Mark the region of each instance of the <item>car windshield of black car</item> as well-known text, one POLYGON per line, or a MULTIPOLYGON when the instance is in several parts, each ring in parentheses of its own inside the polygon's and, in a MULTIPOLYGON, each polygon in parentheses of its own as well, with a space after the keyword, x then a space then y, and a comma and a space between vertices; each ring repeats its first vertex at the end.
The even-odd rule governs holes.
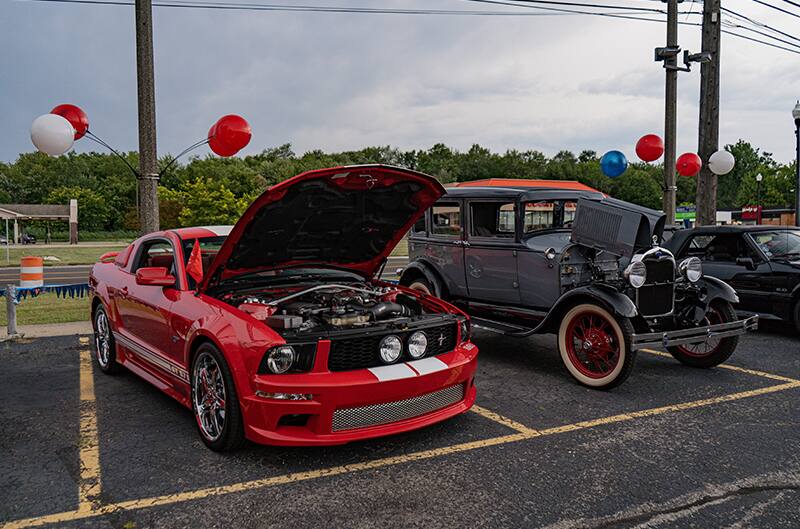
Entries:
POLYGON ((751 236, 758 246, 768 257, 773 258, 789 257, 800 256, 800 231, 787 231, 763 232, 754 233, 751 236))

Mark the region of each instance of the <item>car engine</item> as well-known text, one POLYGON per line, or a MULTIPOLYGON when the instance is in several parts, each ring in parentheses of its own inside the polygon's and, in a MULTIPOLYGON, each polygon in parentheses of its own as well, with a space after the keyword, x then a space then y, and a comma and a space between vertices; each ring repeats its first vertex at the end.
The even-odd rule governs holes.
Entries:
POLYGON ((424 311, 416 298, 390 287, 372 287, 364 285, 328 285, 312 287, 292 292, 284 290, 274 291, 262 291, 255 294, 234 297, 225 301, 252 315, 277 331, 291 331, 300 332, 364 327, 377 322, 385 322, 418 316, 424 311))

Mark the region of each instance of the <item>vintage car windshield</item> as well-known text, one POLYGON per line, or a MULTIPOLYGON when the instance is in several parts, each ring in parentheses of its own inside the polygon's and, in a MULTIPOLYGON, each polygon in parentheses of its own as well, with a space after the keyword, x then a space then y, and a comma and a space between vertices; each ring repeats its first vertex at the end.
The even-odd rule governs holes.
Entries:
POLYGON ((770 258, 774 258, 795 257, 800 256, 800 231, 790 231, 760 232, 751 234, 752 238, 760 249, 770 258))
POLYGON ((528 235, 539 231, 562 228, 570 228, 577 208, 577 201, 573 200, 554 200, 550 201, 528 202, 524 203, 523 230, 523 234, 528 235))

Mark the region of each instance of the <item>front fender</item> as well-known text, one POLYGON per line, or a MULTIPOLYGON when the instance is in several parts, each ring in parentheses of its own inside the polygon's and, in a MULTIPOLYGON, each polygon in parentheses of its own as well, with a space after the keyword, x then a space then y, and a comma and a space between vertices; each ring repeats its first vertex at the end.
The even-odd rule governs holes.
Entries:
POLYGON ((638 310, 635 304, 629 297, 610 286, 600 284, 577 287, 563 294, 555 303, 543 321, 539 325, 538 329, 556 329, 563 314, 582 299, 605 305, 611 309, 615 315, 627 318, 633 318, 638 315, 638 310))
POLYGON ((704 276, 698 281, 697 285, 706 288, 708 304, 715 299, 723 299, 734 304, 739 303, 739 299, 735 290, 729 285, 723 281, 713 276, 704 276))

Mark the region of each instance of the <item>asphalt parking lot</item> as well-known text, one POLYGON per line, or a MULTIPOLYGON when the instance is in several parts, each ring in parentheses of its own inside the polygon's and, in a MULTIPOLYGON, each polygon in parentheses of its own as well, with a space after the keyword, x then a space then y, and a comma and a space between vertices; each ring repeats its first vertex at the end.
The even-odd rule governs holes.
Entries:
POLYGON ((562 367, 552 335, 519 341, 479 332, 474 341, 481 347, 478 408, 449 421, 417 432, 338 447, 301 449, 249 446, 238 453, 220 455, 207 450, 198 439, 191 413, 130 373, 110 378, 92 368, 86 341, 73 336, 2 345, 0 428, 0 524, 4 527, 136 528, 219 527, 531 527, 576 528, 799 527, 800 515, 800 339, 790 329, 772 326, 744 338, 727 366, 711 370, 690 369, 660 354, 640 353, 635 372, 623 386, 605 394, 576 385, 562 367))

